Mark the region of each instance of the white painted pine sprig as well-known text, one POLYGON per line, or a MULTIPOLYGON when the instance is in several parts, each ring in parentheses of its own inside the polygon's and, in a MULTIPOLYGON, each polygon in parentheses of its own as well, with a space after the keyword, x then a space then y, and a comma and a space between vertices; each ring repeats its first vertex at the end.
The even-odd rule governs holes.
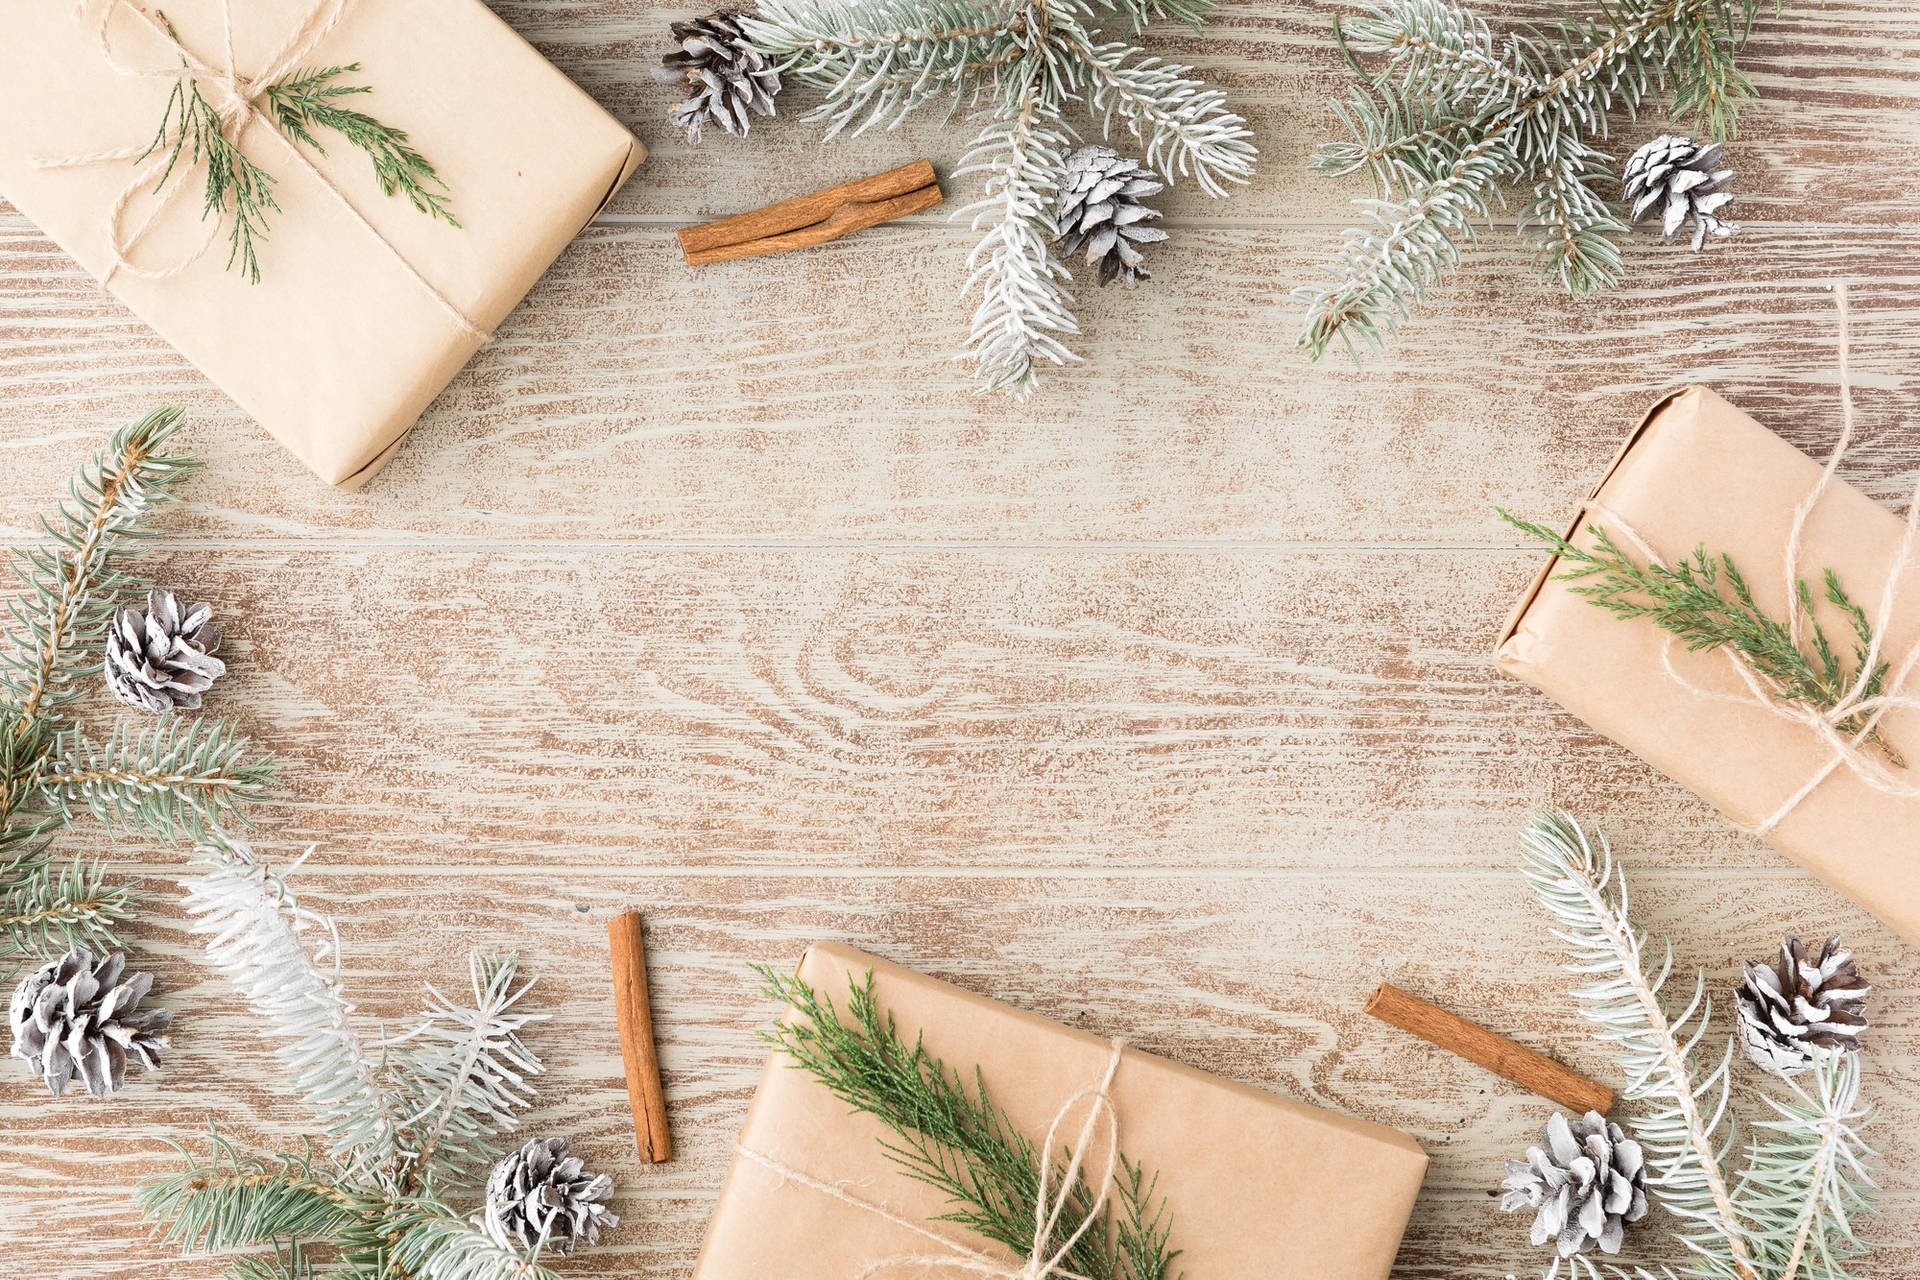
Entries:
MULTIPOLYGON (((1747 1141, 1743 1164, 1730 1175, 1726 1162, 1741 1147, 1732 1112, 1735 1038, 1713 1039, 1712 1002, 1703 970, 1677 1000, 1667 989, 1675 966, 1670 943, 1653 940, 1630 916, 1627 883, 1603 835, 1587 832, 1570 815, 1536 817, 1523 836, 1523 872, 1553 919, 1553 935, 1569 949, 1568 971, 1580 977, 1573 998, 1616 1058, 1628 1083, 1622 1100, 1637 1105, 1628 1126, 1645 1151, 1652 1195, 1677 1221, 1674 1234, 1691 1256, 1684 1273, 1705 1280, 1855 1280, 1851 1264, 1868 1252, 1853 1223, 1873 1210, 1875 1154, 1860 1135, 1872 1114, 1861 1098, 1860 1053, 1821 1053, 1801 1079, 1774 1077, 1787 1093, 1762 1094, 1767 1112, 1747 1141)), ((1583 1253, 1554 1260, 1544 1280, 1673 1280, 1673 1270, 1623 1266, 1583 1253)))
POLYGON ((1078 361, 1070 271, 1059 255, 1055 205, 1078 135, 1071 111, 1107 139, 1125 133, 1143 149, 1145 165, 1171 181, 1185 177, 1216 198, 1252 178, 1257 152, 1245 120, 1228 108, 1224 93, 1193 77, 1191 67, 1164 62, 1128 39, 1111 39, 1109 27, 1137 37, 1152 20, 1174 19, 1197 29, 1204 24, 1213 0, 766 0, 736 20, 746 40, 787 78, 824 95, 802 118, 828 122, 828 137, 898 124, 923 105, 943 102, 948 113, 977 119, 982 125, 954 176, 979 176, 982 197, 961 210, 981 239, 969 255, 964 293, 978 297, 967 347, 958 358, 972 365, 982 391, 1030 396, 1044 367, 1078 361))

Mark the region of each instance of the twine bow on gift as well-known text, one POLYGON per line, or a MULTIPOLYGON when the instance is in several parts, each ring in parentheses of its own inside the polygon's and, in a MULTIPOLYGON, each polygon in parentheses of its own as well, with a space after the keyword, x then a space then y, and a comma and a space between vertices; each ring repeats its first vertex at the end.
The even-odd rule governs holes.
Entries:
MULTIPOLYGON (((1674 660, 1675 636, 1664 636, 1663 665, 1669 678, 1693 696, 1756 707, 1814 733, 1825 747, 1829 757, 1799 789, 1751 830, 1764 838, 1842 768, 1876 792, 1904 799, 1920 799, 1920 783, 1898 777, 1874 749, 1881 720, 1892 710, 1920 708, 1920 692, 1901 692, 1920 664, 1920 642, 1889 667, 1882 689, 1874 691, 1874 676, 1883 665, 1883 644, 1904 575, 1914 565, 1920 545, 1920 489, 1918 485, 1909 506, 1898 554, 1889 571, 1859 670, 1844 694, 1832 706, 1820 707, 1781 699, 1779 688, 1757 670, 1749 659, 1730 646, 1720 648, 1745 690, 1732 693, 1703 687, 1678 670, 1674 660)), ((1791 643, 1802 648, 1811 622, 1810 609, 1801 592, 1799 566, 1806 525, 1831 485, 1855 432, 1849 369, 1848 296, 1844 283, 1834 286, 1839 326, 1838 362, 1842 420, 1840 436, 1816 483, 1795 509, 1783 557, 1791 643)), ((1653 564, 1665 566, 1653 548, 1623 516, 1596 501, 1587 508, 1621 533, 1653 564)))
MULTIPOLYGON (((260 103, 272 87, 307 58, 339 24, 353 0, 321 0, 293 27, 261 72, 249 78, 238 73, 234 45, 233 0, 220 0, 224 60, 216 67, 185 46, 169 23, 130 0, 106 0, 89 19, 96 0, 77 0, 74 11, 76 21, 88 26, 105 64, 115 73, 128 78, 189 81, 218 117, 222 137, 235 148, 256 119, 273 131, 273 123, 260 103), (153 68, 128 64, 115 52, 109 30, 113 17, 124 12, 165 45, 178 60, 174 65, 153 68)), ((219 219, 201 211, 208 230, 199 244, 174 261, 157 266, 141 266, 130 259, 135 247, 185 187, 185 181, 173 181, 172 168, 178 158, 156 142, 33 161, 36 168, 59 169, 130 163, 137 167, 109 210, 104 234, 110 264, 101 284, 109 285, 118 273, 159 281, 181 276, 206 254, 219 230, 219 219), (129 229, 128 212, 135 198, 155 183, 162 184, 150 209, 129 229)), ((298 147, 289 143, 285 150, 357 227, 365 231, 461 332, 483 343, 491 337, 417 270, 298 147)))
POLYGON ((890 1257, 868 1264, 852 1280, 870 1280, 893 1271, 947 1271, 988 1277, 992 1280, 1089 1280, 1064 1265, 1074 1249, 1100 1222, 1111 1195, 1119 1158, 1117 1117, 1110 1092, 1126 1047, 1124 1040, 1115 1037, 1105 1074, 1097 1087, 1085 1089, 1069 1097, 1056 1113, 1041 1147, 1033 1242, 1025 1262, 1013 1264, 945 1237, 916 1222, 746 1146, 737 1147, 740 1154, 785 1179, 817 1191, 923 1237, 940 1246, 944 1252, 890 1257), (1088 1148, 1098 1138, 1106 1148, 1105 1169, 1094 1184, 1094 1196, 1078 1223, 1059 1246, 1052 1244, 1071 1210, 1088 1148), (1056 1189, 1053 1178, 1053 1155, 1062 1132, 1085 1103, 1086 1113, 1056 1189))

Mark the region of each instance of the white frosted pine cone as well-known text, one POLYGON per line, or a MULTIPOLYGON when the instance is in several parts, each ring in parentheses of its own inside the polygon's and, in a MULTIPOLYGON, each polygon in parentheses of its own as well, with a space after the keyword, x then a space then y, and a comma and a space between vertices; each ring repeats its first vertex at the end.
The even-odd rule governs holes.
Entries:
POLYGON ((1569 1257, 1597 1250, 1610 1255, 1619 1252, 1627 1224, 1637 1222, 1648 1213, 1644 1154, 1639 1143, 1627 1137, 1622 1127, 1591 1111, 1573 1123, 1557 1111, 1541 1131, 1539 1145, 1528 1148, 1525 1160, 1507 1164, 1502 1211, 1534 1210, 1531 1239, 1535 1246, 1553 1242, 1559 1257, 1569 1257))
POLYGON ((39 968, 20 983, 10 999, 11 1055, 24 1059, 57 1097, 77 1078, 94 1097, 108 1097, 122 1088, 129 1060, 150 1069, 157 1068, 173 1015, 168 1009, 139 1009, 153 985, 150 973, 127 974, 125 956, 117 953, 97 962, 90 952, 77 948, 39 968))
POLYGON ((1838 937, 1829 939, 1817 958, 1810 958, 1799 936, 1788 933, 1773 967, 1750 961, 1745 964, 1746 978, 1737 990, 1737 1020, 1742 1047, 1749 1059, 1773 1074, 1787 1076, 1809 1068, 1820 1051, 1847 1052, 1858 1049, 1858 1037, 1868 1026, 1864 1005, 1871 988, 1860 975, 1838 937))
POLYGON ((1662 135, 1635 151, 1627 163, 1623 177, 1625 197, 1631 207, 1630 220, 1638 224, 1659 209, 1663 239, 1670 243, 1689 218, 1694 223, 1692 249, 1700 250, 1708 236, 1722 238, 1734 234, 1739 228, 1717 214, 1734 196, 1727 188, 1734 171, 1720 167, 1724 147, 1718 142, 1703 145, 1680 135, 1662 135))
POLYGON ((567 1138, 533 1139, 495 1164, 487 1183, 483 1223, 488 1234, 503 1247, 568 1253, 583 1243, 597 1244, 600 1228, 617 1226, 618 1218, 607 1207, 613 1185, 610 1176, 588 1174, 581 1159, 571 1154, 567 1138))
POLYGON ((172 593, 155 587, 149 594, 146 611, 124 606, 117 610, 109 627, 104 658, 105 679, 110 690, 117 699, 155 713, 179 709, 199 709, 203 693, 226 672, 226 665, 215 656, 222 643, 222 634, 211 622, 211 606, 203 601, 184 608, 172 593))

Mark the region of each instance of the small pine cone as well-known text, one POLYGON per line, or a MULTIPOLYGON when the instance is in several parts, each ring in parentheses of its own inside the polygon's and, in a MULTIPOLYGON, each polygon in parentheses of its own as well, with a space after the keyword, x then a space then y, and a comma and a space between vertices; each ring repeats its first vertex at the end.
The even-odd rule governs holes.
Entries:
POLYGON ((1056 201, 1056 220, 1064 253, 1070 256, 1085 248, 1087 264, 1099 264, 1099 284, 1104 287, 1118 278, 1127 288, 1151 277, 1137 246, 1168 239, 1166 231, 1144 225, 1161 214, 1139 202, 1165 188, 1153 173, 1107 147, 1092 144, 1070 155, 1056 201))
POLYGON ((1689 217, 1695 222, 1691 248, 1700 251, 1707 236, 1727 237, 1739 229, 1716 214, 1734 195, 1725 189, 1734 172, 1720 167, 1723 146, 1718 142, 1702 145, 1678 135, 1662 135, 1638 149, 1629 159, 1624 172, 1624 196, 1631 206, 1631 221, 1639 223, 1658 206, 1662 206, 1661 220, 1664 241, 1670 243, 1689 217))
POLYGON ((1745 980, 1737 990, 1739 1036, 1747 1056, 1763 1069, 1782 1077, 1810 1068, 1820 1050, 1846 1052, 1858 1049, 1858 1037, 1868 1024, 1864 1006, 1870 989, 1837 937, 1829 939, 1817 960, 1810 961, 1799 937, 1786 935, 1776 966, 1747 961, 1745 980))
POLYGON ((586 1174, 582 1159, 570 1155, 569 1140, 557 1137, 532 1140, 497 1163, 488 1178, 484 1214, 484 1228, 501 1247, 569 1253, 581 1243, 596 1244, 600 1228, 617 1226, 618 1218, 607 1207, 613 1186, 610 1176, 586 1174))
POLYGON ((689 95, 670 110, 671 123, 684 129, 689 143, 699 143, 704 126, 710 123, 737 137, 748 133, 750 113, 766 117, 775 115, 774 97, 782 89, 781 75, 768 59, 748 42, 734 13, 716 12, 700 18, 671 24, 671 32, 681 48, 664 56, 657 77, 666 84, 686 87, 689 95))
POLYGON ((97 963, 88 951, 75 948, 60 959, 48 962, 20 983, 9 1002, 13 1056, 23 1058, 58 1097, 70 1081, 79 1078, 94 1097, 106 1097, 121 1089, 130 1057, 150 1070, 157 1067, 173 1016, 171 1010, 138 1008, 153 986, 151 974, 125 975, 125 956, 116 953, 97 963))
POLYGON ((211 606, 201 601, 184 610, 172 593, 156 588, 149 593, 146 612, 123 606, 117 610, 108 633, 105 656, 105 678, 111 692, 122 701, 156 713, 176 709, 199 709, 202 695, 227 669, 215 655, 222 644, 221 632, 211 623, 211 606))
POLYGON ((1644 1156, 1640 1144, 1628 1138, 1620 1126, 1591 1111, 1583 1119, 1571 1123, 1557 1111, 1540 1133, 1540 1145, 1528 1148, 1525 1162, 1508 1162, 1501 1209, 1508 1212, 1528 1207, 1536 1211, 1530 1237, 1535 1246, 1554 1240, 1559 1257, 1591 1252, 1596 1246, 1606 1255, 1619 1252, 1626 1224, 1637 1222, 1648 1213, 1644 1156))

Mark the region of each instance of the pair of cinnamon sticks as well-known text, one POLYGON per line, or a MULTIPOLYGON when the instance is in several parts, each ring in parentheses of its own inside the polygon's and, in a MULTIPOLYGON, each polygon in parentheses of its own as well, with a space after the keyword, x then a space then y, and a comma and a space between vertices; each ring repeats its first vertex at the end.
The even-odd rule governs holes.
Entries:
POLYGON ((754 210, 682 230, 677 234, 688 264, 696 266, 771 254, 824 243, 849 233, 938 206, 944 199, 931 162, 923 159, 898 168, 754 210))

